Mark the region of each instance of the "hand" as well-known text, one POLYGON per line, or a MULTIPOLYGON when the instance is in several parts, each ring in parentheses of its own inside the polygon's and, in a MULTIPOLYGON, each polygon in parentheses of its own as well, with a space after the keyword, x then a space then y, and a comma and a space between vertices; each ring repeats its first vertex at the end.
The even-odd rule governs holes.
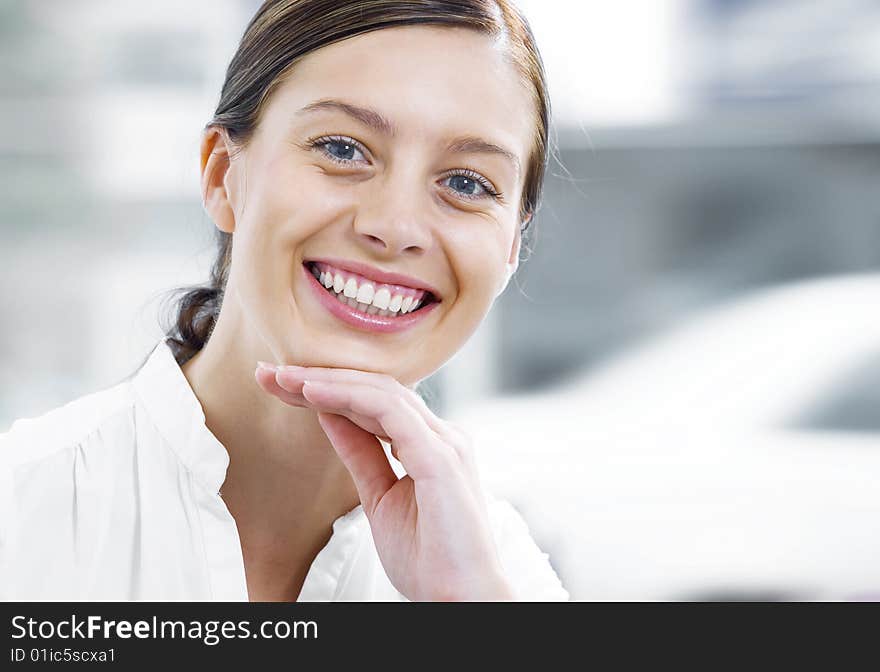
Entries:
POLYGON ((349 369, 280 366, 277 370, 260 366, 254 374, 262 389, 291 405, 315 409, 320 424, 353 479, 370 526, 381 563, 394 587, 411 601, 468 600, 514 600, 495 548, 470 440, 463 431, 433 414, 421 398, 391 376, 349 369), (390 442, 392 455, 405 467, 407 475, 398 480, 378 439, 390 442))

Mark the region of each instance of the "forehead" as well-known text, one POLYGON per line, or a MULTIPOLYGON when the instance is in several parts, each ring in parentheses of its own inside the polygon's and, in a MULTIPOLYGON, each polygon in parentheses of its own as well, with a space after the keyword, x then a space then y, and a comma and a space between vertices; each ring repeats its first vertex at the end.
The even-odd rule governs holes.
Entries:
POLYGON ((377 111, 394 126, 395 137, 439 141, 465 135, 476 136, 510 149, 524 165, 534 132, 535 114, 529 90, 513 65, 508 62, 503 45, 488 36, 469 29, 432 26, 405 26, 378 30, 349 38, 314 51, 298 61, 267 107, 266 119, 288 124, 295 119, 295 113, 316 101, 327 98, 343 99, 377 111))

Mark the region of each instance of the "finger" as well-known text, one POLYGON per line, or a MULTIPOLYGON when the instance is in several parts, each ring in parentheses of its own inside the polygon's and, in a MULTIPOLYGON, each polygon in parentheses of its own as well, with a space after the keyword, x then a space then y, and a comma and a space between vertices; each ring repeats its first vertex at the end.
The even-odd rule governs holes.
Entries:
POLYGON ((296 406, 304 406, 308 404, 300 392, 293 392, 282 387, 276 382, 275 372, 269 369, 257 368, 255 372, 255 379, 259 386, 266 392, 275 396, 285 403, 296 406))
POLYGON ((449 421, 444 421, 445 427, 449 442, 455 449, 463 461, 468 462, 471 466, 475 467, 475 458, 473 446, 473 442, 470 436, 461 426, 449 421))
MULTIPOLYGON (((290 404, 308 408, 314 407, 302 394, 302 382, 298 385, 292 385, 288 383, 288 390, 278 384, 276 374, 272 371, 261 373, 261 369, 257 369, 257 378, 265 390, 275 395, 290 404)), ((357 417, 353 412, 345 412, 344 415, 360 426, 384 440, 389 440, 384 431, 373 419, 362 417, 357 417)))
POLYGON ((318 409, 340 414, 353 413, 354 417, 367 417, 377 422, 396 449, 396 457, 414 479, 429 478, 447 471, 455 454, 427 425, 424 420, 409 404, 403 403, 398 396, 386 393, 372 386, 347 383, 334 383, 308 380, 302 387, 303 395, 318 409))
MULTIPOLYGON (((343 382, 349 379, 367 381, 381 389, 396 392, 395 386, 403 389, 411 394, 414 408, 437 434, 454 447, 463 459, 467 459, 469 455, 464 455, 460 446, 468 442, 467 436, 457 427, 433 414, 421 397, 389 376, 351 369, 337 369, 322 367, 279 366, 276 370, 267 370, 266 379, 270 391, 285 400, 289 397, 284 392, 295 394, 288 403, 304 406, 311 406, 310 402, 301 394, 305 379, 315 373, 318 378, 330 381, 343 382)), ((385 433, 383 429, 372 419, 349 412, 341 413, 364 429, 391 444, 391 455, 400 462, 396 446, 385 433)))
POLYGON ((374 436, 343 416, 319 411, 317 416, 319 422, 344 465, 351 475, 353 479, 366 515, 370 518, 383 497, 398 479, 387 459, 380 443, 374 436))
POLYGON ((299 392, 302 388, 302 384, 306 379, 319 381, 338 382, 349 382, 374 386, 389 393, 397 394, 420 414, 428 426, 439 435, 448 436, 445 431, 444 422, 433 413, 422 398, 412 389, 402 384, 390 375, 352 369, 319 367, 279 366, 277 378, 279 384, 287 390, 299 392))
MULTIPOLYGON (((302 385, 298 385, 298 391, 287 390, 279 385, 276 379, 276 374, 274 369, 257 368, 255 375, 256 380, 265 391, 277 397, 290 405, 311 409, 312 405, 301 393, 302 385)), ((358 418, 352 413, 344 414, 357 424, 372 432, 381 439, 387 441, 391 440, 384 433, 383 429, 375 421, 362 417, 358 418)))

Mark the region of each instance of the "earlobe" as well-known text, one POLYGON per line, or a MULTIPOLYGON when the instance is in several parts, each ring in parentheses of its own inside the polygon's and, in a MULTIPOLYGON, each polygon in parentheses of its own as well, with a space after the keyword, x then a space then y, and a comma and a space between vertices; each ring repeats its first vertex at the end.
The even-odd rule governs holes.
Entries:
POLYGON ((501 295, 506 288, 512 276, 516 271, 518 267, 521 241, 521 235, 520 230, 517 230, 514 237, 514 241, 507 261, 505 265, 505 274, 502 279, 498 289, 496 293, 496 297, 501 295))
POLYGON ((229 148, 227 139, 223 128, 211 126, 203 132, 200 149, 201 167, 201 186, 203 206, 218 228, 227 233, 233 233, 235 228, 235 218, 230 196, 227 186, 227 177, 230 166, 229 148))
POLYGON ((508 273, 508 277, 514 273, 518 267, 522 236, 520 227, 515 233, 514 239, 507 262, 508 273))

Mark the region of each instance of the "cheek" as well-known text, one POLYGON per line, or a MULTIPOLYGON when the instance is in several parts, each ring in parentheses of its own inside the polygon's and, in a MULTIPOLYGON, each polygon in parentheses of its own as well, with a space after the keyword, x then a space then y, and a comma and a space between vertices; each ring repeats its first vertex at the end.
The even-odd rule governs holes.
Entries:
POLYGON ((256 235, 260 240, 259 246, 266 253, 280 253, 290 254, 299 243, 331 224, 342 220, 355 203, 353 189, 336 185, 316 166, 296 162, 282 155, 272 161, 267 161, 261 174, 252 176, 253 184, 260 186, 249 196, 255 201, 249 205, 256 235))
POLYGON ((262 197, 271 209, 273 215, 289 216, 297 210, 309 205, 310 199, 306 197, 314 187, 308 170, 287 157, 282 157, 267 163, 265 174, 260 182, 262 189, 262 197))
POLYGON ((507 244, 500 229, 494 222, 481 223, 479 228, 473 227, 469 230, 460 231, 449 237, 450 247, 449 257, 453 264, 458 286, 459 298, 476 309, 487 310, 493 301, 500 274, 502 274, 507 257, 507 244))
POLYGON ((330 226, 344 222, 356 207, 357 201, 354 189, 341 185, 336 185, 316 167, 306 166, 291 172, 289 178, 278 184, 275 197, 275 214, 277 221, 284 222, 282 234, 286 239, 280 242, 295 244, 330 226))

